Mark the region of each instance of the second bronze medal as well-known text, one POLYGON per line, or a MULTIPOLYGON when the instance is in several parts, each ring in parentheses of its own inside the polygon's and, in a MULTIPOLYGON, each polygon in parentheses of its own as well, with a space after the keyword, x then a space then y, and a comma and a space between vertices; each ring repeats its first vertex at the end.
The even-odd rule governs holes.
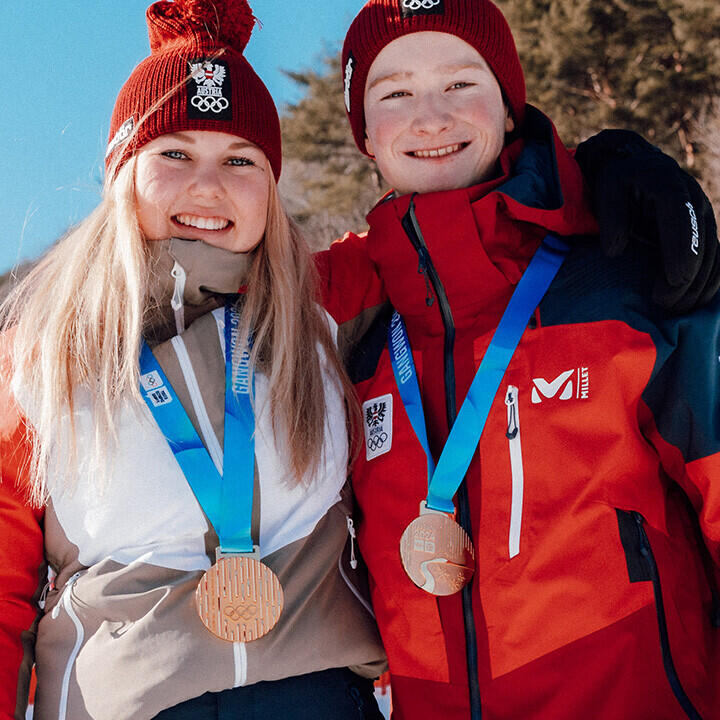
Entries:
POLYGON ((419 587, 432 594, 440 596, 451 595, 461 590, 472 578, 475 566, 474 551, 470 538, 460 525, 448 514, 430 511, 425 511, 408 525, 402 536, 400 543, 400 552, 404 568, 411 580, 419 587))

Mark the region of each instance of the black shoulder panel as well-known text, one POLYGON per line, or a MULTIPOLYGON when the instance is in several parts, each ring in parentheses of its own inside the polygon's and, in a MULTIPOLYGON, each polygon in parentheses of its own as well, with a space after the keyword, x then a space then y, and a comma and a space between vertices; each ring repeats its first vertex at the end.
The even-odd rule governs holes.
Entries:
POLYGON ((687 462, 720 452, 720 423, 718 401, 720 385, 720 295, 705 307, 685 315, 670 316, 651 300, 652 281, 659 270, 649 248, 630 247, 620 258, 608 258, 603 255, 596 240, 573 239, 574 247, 540 306, 541 322, 543 326, 618 320, 651 336, 657 352, 653 373, 642 397, 652 412, 659 431, 665 440, 679 448, 687 462))
POLYGON ((345 353, 345 366, 351 381, 355 384, 368 380, 374 375, 382 352, 387 345, 388 329, 394 309, 390 303, 385 303, 377 309, 370 323, 364 331, 353 343, 349 345, 345 353))

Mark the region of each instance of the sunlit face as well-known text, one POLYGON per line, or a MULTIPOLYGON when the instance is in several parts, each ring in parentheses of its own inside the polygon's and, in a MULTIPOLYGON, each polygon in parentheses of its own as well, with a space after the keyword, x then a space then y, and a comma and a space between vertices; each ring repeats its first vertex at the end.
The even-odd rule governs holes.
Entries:
POLYGON ((270 167, 265 155, 257 146, 234 135, 210 131, 184 131, 162 135, 141 148, 137 155, 135 189, 139 224, 146 240, 161 240, 173 237, 199 241, 235 252, 248 252, 257 246, 264 235, 267 215, 270 167))
POLYGON ((507 134, 514 128, 514 122, 504 103, 498 82, 484 59, 471 45, 451 34, 436 32, 419 32, 400 37, 383 48, 370 67, 364 97, 367 151, 374 156, 385 179, 399 193, 443 191, 474 185, 492 177, 507 134))

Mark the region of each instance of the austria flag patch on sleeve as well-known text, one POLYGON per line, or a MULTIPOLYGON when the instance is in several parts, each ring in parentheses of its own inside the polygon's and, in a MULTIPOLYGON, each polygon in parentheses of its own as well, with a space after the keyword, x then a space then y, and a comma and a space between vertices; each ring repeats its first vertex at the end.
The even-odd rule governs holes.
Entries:
POLYGON ((390 451, 392 444, 392 432, 393 398, 391 394, 387 394, 366 401, 362 406, 363 424, 365 440, 366 458, 369 461, 390 451))

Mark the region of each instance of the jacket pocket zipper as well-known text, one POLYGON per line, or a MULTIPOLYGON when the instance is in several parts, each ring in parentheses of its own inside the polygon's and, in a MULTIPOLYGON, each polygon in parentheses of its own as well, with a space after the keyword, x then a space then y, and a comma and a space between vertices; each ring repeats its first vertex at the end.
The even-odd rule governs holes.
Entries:
POLYGON ((512 486, 511 493, 510 526, 508 543, 509 557, 512 558, 518 555, 520 551, 520 541, 522 521, 524 485, 524 471, 523 467, 518 404, 518 388, 514 386, 508 386, 506 393, 505 401, 507 408, 507 436, 510 458, 512 486))
POLYGON ((687 695, 681 683, 673 661, 669 641, 669 637, 658 569, 644 526, 644 518, 639 512, 632 512, 638 531, 640 552, 647 564, 653 588, 663 662, 665 672, 673 693, 687 716, 693 720, 703 720, 687 695))
POLYGON ((76 641, 67 662, 63 676, 58 714, 58 720, 66 720, 70 680, 74 664, 84 639, 84 629, 81 622, 72 606, 71 597, 71 592, 74 585, 77 580, 82 573, 79 572, 70 577, 63 589, 61 598, 52 611, 51 616, 54 619, 58 617, 61 606, 64 608, 74 625, 76 630, 76 641))
MULTIPOLYGON (((340 575, 345 583, 356 598, 367 611, 374 620, 376 615, 371 605, 354 584, 343 566, 343 553, 341 552, 338 558, 338 568, 340 575)), ((355 553, 355 548, 356 532, 352 516, 346 515, 346 521, 349 539, 351 544, 350 557, 350 565, 353 570, 357 570, 358 566, 358 562, 355 553)))
POLYGON ((356 530, 355 530, 353 518, 349 516, 346 516, 346 521, 351 545, 350 558, 350 564, 353 570, 356 570, 358 565, 357 560, 355 554, 355 550, 356 530))

